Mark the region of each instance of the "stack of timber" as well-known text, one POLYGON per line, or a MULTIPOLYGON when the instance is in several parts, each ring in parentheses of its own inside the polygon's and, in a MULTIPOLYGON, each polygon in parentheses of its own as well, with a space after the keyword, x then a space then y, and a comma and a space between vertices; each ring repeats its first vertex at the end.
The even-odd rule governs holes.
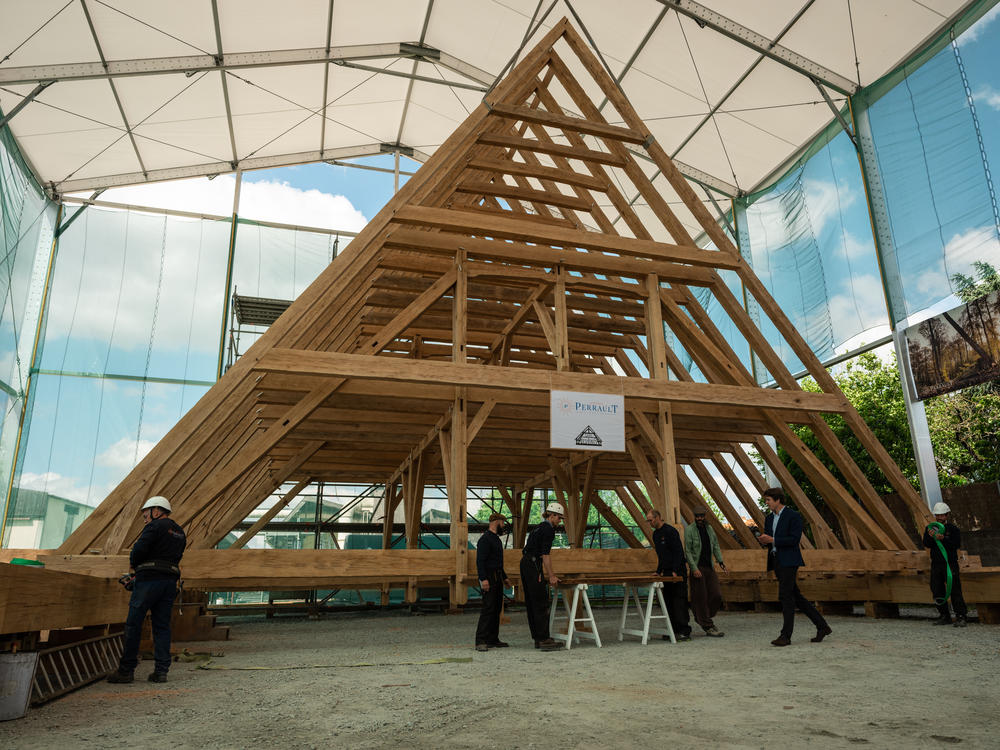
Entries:
POLYGON ((767 485, 743 446, 751 446, 781 482, 809 525, 805 548, 829 555, 829 572, 848 569, 868 551, 913 551, 915 534, 931 519, 926 506, 877 440, 572 25, 564 18, 508 74, 347 248, 150 452, 57 551, 65 563, 99 576, 126 551, 141 529, 140 506, 151 494, 167 495, 191 545, 183 563, 189 586, 216 590, 331 585, 408 588, 447 581, 453 606, 463 604, 476 577, 468 547, 467 487, 495 486, 514 521, 515 547, 523 544, 535 491, 553 490, 565 505, 569 545, 582 548, 588 512, 594 507, 634 550, 607 552, 572 549, 556 557, 565 572, 596 570, 628 555, 649 567, 647 509, 658 509, 670 524, 692 521, 692 507, 704 502, 689 470, 729 520, 735 537, 709 514, 727 553, 762 556, 741 515, 763 524, 760 508, 730 466, 737 466, 759 493, 767 485), (356 551, 241 550, 266 516, 225 551, 214 547, 283 484, 295 484, 277 506, 279 510, 311 482, 384 484, 384 549, 365 556, 356 551), (549 449, 550 390, 621 394, 627 411, 625 452, 569 452, 549 449), (839 414, 902 498, 907 516, 894 516, 823 419, 839 414), (449 551, 418 550, 425 485, 446 484, 451 515, 449 551), (731 289, 735 282, 821 387, 821 393, 805 393, 731 289), (761 389, 706 309, 710 302, 779 387, 761 389), (831 523, 812 504, 770 446, 771 438, 788 453, 826 500, 831 523), (844 485, 793 432, 791 425, 807 425, 847 480, 844 485), (641 532, 637 536, 609 509, 598 490, 615 492, 641 532), (395 516, 405 520, 407 550, 389 550, 395 516), (661 195, 649 179, 655 169, 670 186, 661 195), (693 236, 705 233, 713 248, 697 247, 693 236), (714 479, 724 477, 732 497, 714 479))

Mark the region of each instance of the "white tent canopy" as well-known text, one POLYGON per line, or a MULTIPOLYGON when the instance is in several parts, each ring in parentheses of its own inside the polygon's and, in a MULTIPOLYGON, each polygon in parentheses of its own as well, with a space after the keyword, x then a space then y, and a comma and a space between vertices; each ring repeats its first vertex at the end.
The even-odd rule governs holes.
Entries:
MULTIPOLYGON (((174 0, 168 4, 132 0, 4 0, 0 36, 0 108, 34 173, 52 196, 131 184, 394 152, 423 160, 461 123, 509 62, 565 14, 590 39, 655 137, 688 176, 713 189, 718 200, 758 186, 829 124, 846 96, 894 68, 973 4, 965 0, 878 0, 769 0, 763 3, 673 0, 306 0, 174 0)), ((656 183, 668 197, 673 193, 661 178, 656 183)))

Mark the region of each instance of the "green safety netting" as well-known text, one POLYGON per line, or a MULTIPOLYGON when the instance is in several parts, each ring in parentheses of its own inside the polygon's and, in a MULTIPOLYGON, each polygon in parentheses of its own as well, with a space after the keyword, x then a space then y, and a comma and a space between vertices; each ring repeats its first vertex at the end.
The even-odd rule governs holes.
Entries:
POLYGON ((1000 43, 1000 24, 981 22, 956 38, 941 41, 942 48, 918 67, 903 67, 904 78, 890 87, 876 85, 870 92, 867 110, 872 132, 877 167, 885 196, 890 238, 882 247, 885 278, 895 321, 903 321, 930 309, 950 295, 954 274, 972 274, 974 261, 1000 263, 1000 216, 990 167, 1000 160, 1000 69, 996 68, 994 51, 1000 43))
MULTIPOLYGON (((887 322, 877 259, 857 155, 847 134, 840 132, 814 154, 805 159, 769 189, 751 195, 739 201, 736 214, 740 230, 740 250, 763 283, 819 358, 830 358, 844 343, 887 322)), ((791 372, 798 372, 804 367, 751 296, 746 302, 761 330, 791 372)), ((773 379, 758 359, 753 364, 759 383, 773 379)))
POLYGON ((32 177, 6 127, 0 129, 0 250, 2 258, 0 273, 0 404, 3 410, 0 422, 0 514, 5 516, 10 509, 6 501, 14 455, 17 448, 18 427, 23 409, 25 390, 37 326, 37 318, 44 286, 44 272, 51 244, 51 232, 57 209, 55 205, 48 202, 32 177))

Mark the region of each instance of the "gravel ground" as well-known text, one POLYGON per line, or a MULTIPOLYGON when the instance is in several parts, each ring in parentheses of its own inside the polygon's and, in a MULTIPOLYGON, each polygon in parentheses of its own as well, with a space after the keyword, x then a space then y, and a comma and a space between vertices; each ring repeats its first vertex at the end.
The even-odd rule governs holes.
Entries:
POLYGON ((964 630, 930 626, 930 609, 895 620, 829 617, 834 634, 821 644, 811 644, 812 626, 800 615, 792 647, 777 649, 768 645, 780 627, 780 614, 722 613, 715 620, 727 636, 714 640, 697 634, 688 643, 617 641, 617 609, 596 610, 603 649, 584 641, 569 652, 542 653, 532 648, 524 611, 511 613, 513 622, 500 629, 511 648, 478 653, 471 647, 478 614, 450 615, 393 612, 327 616, 319 621, 287 617, 239 620, 228 642, 189 644, 192 650, 224 650, 211 664, 228 670, 207 670, 176 662, 165 685, 147 683, 151 662, 141 664, 132 685, 94 684, 0 726, 1 748, 243 748, 276 746, 302 748, 407 746, 421 748, 585 748, 598 747, 767 748, 935 748, 958 744, 970 748, 1000 748, 1000 628, 973 624, 964 630), (469 660, 428 664, 405 664, 437 659, 469 660))

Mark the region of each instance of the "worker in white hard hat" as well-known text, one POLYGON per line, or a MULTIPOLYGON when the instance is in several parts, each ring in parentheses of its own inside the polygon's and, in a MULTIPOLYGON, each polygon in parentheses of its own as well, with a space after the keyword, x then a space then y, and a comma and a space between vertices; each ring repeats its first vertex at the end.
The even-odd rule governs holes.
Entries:
POLYGON ((543 513, 543 521, 534 528, 528 536, 524 546, 520 566, 521 580, 524 592, 528 622, 535 648, 545 651, 554 651, 564 648, 561 644, 550 637, 548 612, 549 604, 549 596, 546 582, 555 587, 559 581, 552 568, 550 554, 556 528, 562 523, 565 514, 563 506, 557 502, 550 502, 543 513))
POLYGON ((939 616, 932 624, 937 625, 953 624, 948 601, 955 612, 954 627, 965 627, 967 622, 967 608, 962 592, 957 553, 961 545, 961 532, 950 520, 950 508, 945 502, 938 502, 931 509, 936 521, 928 525, 923 536, 923 545, 929 549, 931 558, 930 585, 935 604, 939 612, 939 616))
POLYGON ((186 545, 186 537, 182 528, 169 517, 172 510, 169 500, 162 496, 153 496, 143 504, 141 511, 145 524, 130 553, 130 574, 120 580, 132 592, 126 621, 124 645, 118 668, 107 680, 113 683, 131 683, 134 679, 134 671, 138 663, 138 653, 142 626, 146 613, 150 612, 154 650, 154 670, 147 679, 152 682, 166 682, 170 663, 170 627, 172 608, 177 592, 180 573, 179 564, 186 545))

